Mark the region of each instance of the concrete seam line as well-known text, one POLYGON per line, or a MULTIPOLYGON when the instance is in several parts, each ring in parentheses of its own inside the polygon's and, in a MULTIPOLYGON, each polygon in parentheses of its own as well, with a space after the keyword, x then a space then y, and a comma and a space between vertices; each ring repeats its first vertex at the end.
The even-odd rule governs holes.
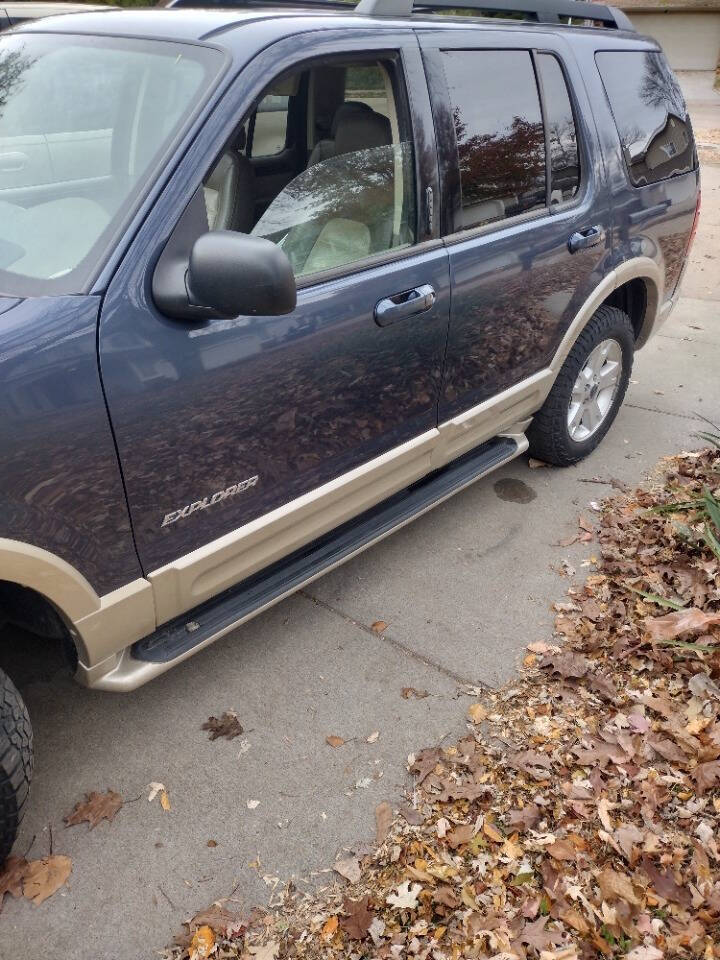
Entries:
POLYGON ((480 687, 492 692, 495 688, 485 683, 469 679, 458 674, 434 660, 416 652, 402 642, 385 633, 377 634, 367 625, 357 620, 343 611, 320 599, 304 590, 299 590, 297 593, 336 616, 338 616, 371 636, 384 641, 404 653, 408 656, 435 670, 463 686, 471 686, 480 687))
POLYGON ((684 419, 702 421, 702 417, 695 414, 684 414, 641 405, 627 402, 625 406, 636 409, 684 419))

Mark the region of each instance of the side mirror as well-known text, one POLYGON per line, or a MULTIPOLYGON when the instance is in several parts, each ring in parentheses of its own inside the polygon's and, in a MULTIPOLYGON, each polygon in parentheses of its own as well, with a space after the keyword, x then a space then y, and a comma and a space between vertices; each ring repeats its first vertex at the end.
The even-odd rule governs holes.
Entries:
POLYGON ((277 316, 291 313, 296 305, 296 287, 293 272, 287 257, 279 247, 266 239, 229 231, 207 232, 207 218, 203 196, 200 188, 186 210, 161 255, 153 274, 152 291, 154 302, 162 313, 172 318, 197 322, 213 318, 234 318, 241 315, 258 315, 277 316))
POLYGON ((291 313, 296 308, 297 294, 293 270, 285 253, 272 241, 231 231, 213 231, 200 236, 192 247, 186 281, 190 305, 209 308, 220 318, 232 318, 242 315, 280 316, 291 313))

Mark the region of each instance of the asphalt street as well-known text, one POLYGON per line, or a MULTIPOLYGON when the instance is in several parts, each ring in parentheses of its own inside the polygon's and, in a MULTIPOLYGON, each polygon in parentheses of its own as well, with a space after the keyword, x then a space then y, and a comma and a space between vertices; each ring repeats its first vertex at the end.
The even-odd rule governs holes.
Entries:
MULTIPOLYGON (((74 865, 68 886, 40 906, 7 898, 0 922, 0 958, 13 960, 137 960, 155 955, 179 930, 182 919, 232 891, 244 909, 267 901, 276 885, 294 876, 299 885, 325 879, 338 851, 372 841, 375 805, 400 800, 407 787, 406 754, 461 732, 468 699, 463 690, 478 683, 494 687, 510 681, 528 643, 550 637, 552 602, 561 598, 570 581, 561 571, 564 559, 582 576, 594 545, 556 546, 578 530, 578 516, 593 517, 592 502, 612 493, 611 482, 638 484, 661 456, 698 445, 692 434, 703 426, 702 416, 720 419, 720 260, 720 165, 706 165, 703 176, 703 216, 682 300, 662 333, 638 354, 627 400, 611 433, 592 457, 572 470, 530 469, 527 458, 518 459, 133 695, 94 694, 73 684, 53 647, 26 638, 11 651, 14 673, 30 708, 36 739, 36 769, 32 798, 16 850, 37 858, 51 851, 70 855, 74 865), (128 801, 110 825, 63 827, 63 817, 87 791, 116 789, 128 801), (240 738, 210 742, 202 723, 232 709, 245 729, 240 738), (146 799, 151 781, 166 785, 172 809, 146 799), (428 697, 403 699, 404 686, 430 693, 428 697), (328 734, 348 741, 336 749, 325 744, 328 734), (379 619, 389 624, 381 636, 370 628, 379 619)), ((698 119, 705 127, 720 127, 720 95, 690 77, 693 94, 698 83, 698 119)))

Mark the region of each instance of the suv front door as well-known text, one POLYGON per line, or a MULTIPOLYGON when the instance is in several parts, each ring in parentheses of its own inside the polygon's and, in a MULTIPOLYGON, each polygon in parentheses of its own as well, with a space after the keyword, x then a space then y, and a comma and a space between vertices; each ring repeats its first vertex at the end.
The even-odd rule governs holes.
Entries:
POLYGON ((433 105, 443 187, 444 234, 449 253, 453 296, 445 375, 440 402, 440 422, 469 412, 485 425, 488 405, 510 410, 518 421, 538 408, 549 385, 549 364, 577 312, 610 268, 610 214, 605 172, 594 127, 585 120, 592 115, 577 66, 563 40, 552 34, 472 30, 419 32, 433 105), (570 252, 570 237, 578 248, 570 252))
MULTIPOLYGON (((334 31, 307 35, 300 64, 295 40, 280 41, 256 57, 228 91, 186 155, 112 281, 101 315, 99 345, 102 375, 122 468, 140 562, 155 586, 159 623, 179 614, 317 536, 428 471, 428 455, 422 438, 434 432, 449 314, 448 256, 419 200, 438 185, 431 112, 418 45, 411 31, 379 29, 356 40, 334 31), (209 157, 222 157, 232 146, 233 131, 243 130, 240 149, 247 139, 242 125, 268 89, 268 77, 280 78, 324 57, 349 61, 366 58, 393 66, 397 110, 407 110, 411 142, 403 144, 414 195, 413 236, 389 249, 348 256, 348 264, 332 267, 337 245, 364 243, 369 229, 338 213, 309 244, 291 229, 280 238, 294 258, 299 287, 297 308, 290 316, 194 322, 174 320, 159 313, 151 294, 153 271, 168 234, 167 222, 201 192, 209 157), (378 303, 426 287, 434 291, 423 312, 391 303, 386 317, 378 303)), ((271 237, 299 193, 304 204, 313 206, 312 184, 328 184, 330 175, 314 175, 312 167, 300 173, 251 231, 271 237)), ((290 84, 291 95, 300 95, 307 84, 290 84)), ((352 194, 354 185, 349 178, 340 194, 352 194)), ((402 125, 396 116, 392 120, 395 140, 402 125)), ((396 152, 395 175, 400 176, 400 152, 396 152)), ((334 161, 343 169, 348 153, 334 161)))

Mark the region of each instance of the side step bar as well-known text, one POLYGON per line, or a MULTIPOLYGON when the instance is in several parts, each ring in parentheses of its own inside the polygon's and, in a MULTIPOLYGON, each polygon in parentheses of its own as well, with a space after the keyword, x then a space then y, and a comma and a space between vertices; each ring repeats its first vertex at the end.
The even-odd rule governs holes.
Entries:
POLYGON ((512 460, 528 448, 524 435, 496 437, 413 484, 351 520, 235 586, 162 626, 124 652, 117 665, 91 685, 95 688, 119 691, 131 690, 227 633, 237 626, 388 535, 500 466, 512 460))

